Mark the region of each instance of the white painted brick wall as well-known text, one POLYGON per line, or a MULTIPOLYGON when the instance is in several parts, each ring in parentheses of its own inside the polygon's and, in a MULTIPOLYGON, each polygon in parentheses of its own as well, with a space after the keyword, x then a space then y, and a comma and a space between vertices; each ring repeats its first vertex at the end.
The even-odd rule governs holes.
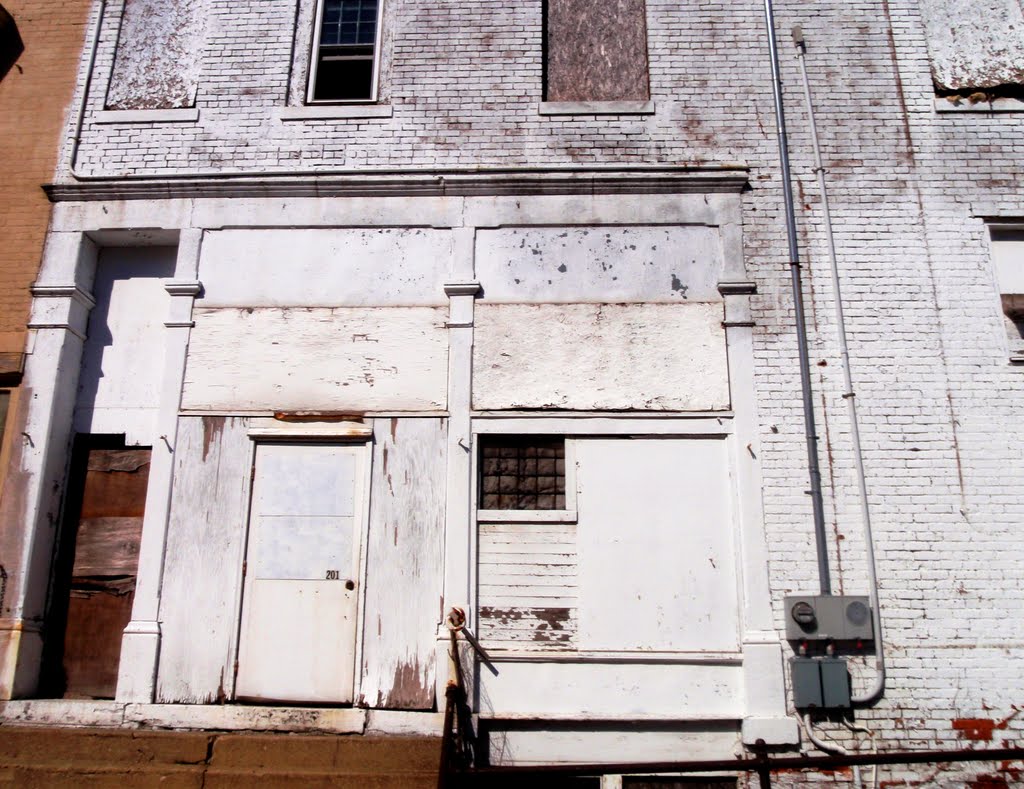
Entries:
MULTIPOLYGON (((804 27, 832 203, 877 544, 890 677, 885 700, 856 717, 878 732, 880 749, 985 747, 1013 743, 1020 736, 1024 683, 1024 369, 1009 367, 982 212, 1024 218, 1020 173, 1024 164, 1024 114, 935 114, 923 26, 914 0, 782 2, 776 8, 796 185, 828 525, 834 541, 833 580, 838 592, 865 593, 864 554, 818 197, 797 65, 787 31, 795 23, 804 27), (970 740, 955 721, 975 718, 995 721, 991 742, 970 740)), ((79 157, 80 172, 97 175, 178 175, 189 172, 490 167, 747 162, 752 169, 744 206, 747 268, 758 284, 756 350, 766 520, 778 623, 784 593, 817 591, 799 390, 762 6, 755 2, 721 4, 695 0, 648 0, 651 93, 658 112, 650 117, 540 117, 534 108, 541 95, 540 2, 390 0, 381 96, 395 108, 392 118, 281 123, 274 114, 287 100, 295 5, 289 0, 209 0, 210 20, 198 95, 199 123, 147 126, 85 126, 79 157)), ((967 774, 993 773, 1007 787, 1021 780, 996 764, 882 769, 887 785, 964 786, 967 774)), ((88 103, 89 114, 101 109, 115 44, 119 2, 111 2, 88 103)), ((848 783, 851 775, 793 777, 793 783, 848 783)), ((870 667, 856 668, 855 687, 871 681, 870 667)))

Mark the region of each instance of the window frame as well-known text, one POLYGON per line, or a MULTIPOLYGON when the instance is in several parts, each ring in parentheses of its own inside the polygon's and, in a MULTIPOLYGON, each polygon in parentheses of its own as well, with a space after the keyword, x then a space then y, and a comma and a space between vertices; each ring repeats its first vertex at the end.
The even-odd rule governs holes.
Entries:
POLYGON ((370 98, 356 99, 314 99, 321 46, 321 34, 326 0, 316 0, 307 75, 307 81, 304 97, 304 105, 309 106, 376 104, 379 100, 379 88, 383 19, 385 0, 377 0, 377 15, 373 48, 370 98))

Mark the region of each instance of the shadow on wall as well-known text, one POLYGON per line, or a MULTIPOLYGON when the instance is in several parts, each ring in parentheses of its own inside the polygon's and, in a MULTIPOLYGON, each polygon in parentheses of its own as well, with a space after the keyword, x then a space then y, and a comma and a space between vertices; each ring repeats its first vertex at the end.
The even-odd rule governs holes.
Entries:
POLYGON ((2 81, 23 52, 24 45, 19 33, 14 19, 4 7, 0 4, 0 81, 2 81))

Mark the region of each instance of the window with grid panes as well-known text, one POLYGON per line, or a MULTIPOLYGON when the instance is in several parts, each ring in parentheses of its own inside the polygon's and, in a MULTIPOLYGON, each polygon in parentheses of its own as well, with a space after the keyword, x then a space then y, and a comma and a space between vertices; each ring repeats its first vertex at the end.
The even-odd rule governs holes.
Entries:
POLYGON ((318 26, 315 37, 308 95, 308 100, 314 102, 375 101, 378 29, 381 0, 318 0, 318 26))
POLYGON ((485 510, 562 510, 566 505, 565 439, 561 437, 503 436, 480 436, 479 508, 485 510))

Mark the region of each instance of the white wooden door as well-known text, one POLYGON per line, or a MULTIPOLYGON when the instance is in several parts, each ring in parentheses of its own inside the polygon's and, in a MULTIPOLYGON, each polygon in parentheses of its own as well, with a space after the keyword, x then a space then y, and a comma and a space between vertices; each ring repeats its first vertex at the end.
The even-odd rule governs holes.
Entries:
POLYGON ((257 445, 254 471, 235 694, 236 698, 294 702, 351 703, 353 695, 358 593, 360 585, 360 539, 366 506, 365 474, 368 461, 367 445, 276 443, 257 445))
POLYGON ((678 439, 582 439, 577 442, 579 645, 585 651, 730 652, 738 649, 737 587, 728 446, 723 438, 692 438, 678 439))

